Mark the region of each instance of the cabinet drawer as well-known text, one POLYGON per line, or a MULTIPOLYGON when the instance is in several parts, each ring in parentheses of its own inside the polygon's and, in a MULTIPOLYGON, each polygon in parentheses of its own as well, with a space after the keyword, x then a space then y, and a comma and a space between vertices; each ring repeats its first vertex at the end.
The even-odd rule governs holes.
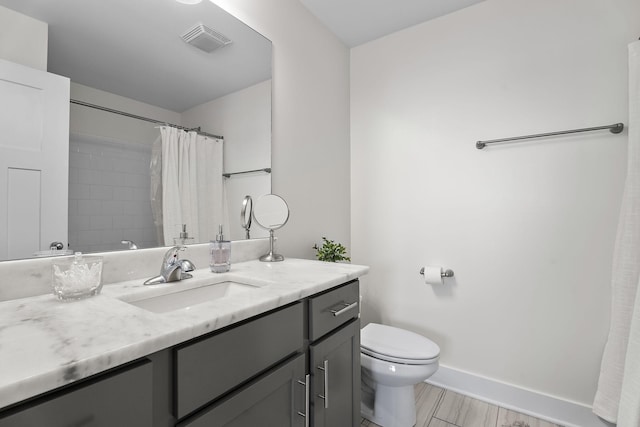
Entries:
POLYGON ((31 427, 36 426, 59 427, 100 427, 123 426, 152 427, 152 364, 146 360, 120 370, 105 374, 35 400, 0 414, 0 427, 31 427))
POLYGON ((309 298, 309 340, 315 341, 327 333, 359 315, 359 281, 355 280, 337 288, 313 297, 309 298))
POLYGON ((305 355, 302 354, 266 374, 229 396, 222 399, 218 402, 178 425, 178 427, 245 427, 249 426, 272 427, 303 427, 305 414, 305 355))
POLYGON ((177 418, 181 418, 289 356, 303 347, 303 304, 299 302, 291 306, 250 321, 241 325, 195 342, 179 347, 175 350, 176 378, 176 392, 175 411, 177 418))

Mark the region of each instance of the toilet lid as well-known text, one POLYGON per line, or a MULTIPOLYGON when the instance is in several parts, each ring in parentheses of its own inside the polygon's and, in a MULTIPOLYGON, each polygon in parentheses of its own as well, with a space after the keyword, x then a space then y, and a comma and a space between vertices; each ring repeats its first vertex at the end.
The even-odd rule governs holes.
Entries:
POLYGON ((423 362, 427 363, 438 357, 440 353, 439 346, 427 338, 416 333, 395 327, 373 323, 370 323, 361 330, 361 349, 364 353, 374 357, 386 360, 400 362, 405 361, 409 363, 423 362))

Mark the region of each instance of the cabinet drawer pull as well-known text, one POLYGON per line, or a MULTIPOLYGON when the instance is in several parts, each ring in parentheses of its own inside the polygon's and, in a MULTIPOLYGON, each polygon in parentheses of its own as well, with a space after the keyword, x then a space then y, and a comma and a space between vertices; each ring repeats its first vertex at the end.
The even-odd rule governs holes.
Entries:
POLYGON ((358 301, 351 303, 343 303, 344 307, 342 309, 338 310, 330 310, 331 313, 336 317, 358 306, 358 301))
POLYGON ((305 418, 305 427, 309 427, 310 419, 309 415, 310 399, 310 374, 305 374, 305 382, 298 380, 298 383, 305 386, 305 412, 303 413, 298 410, 297 414, 305 418))
POLYGON ((323 366, 318 366, 317 369, 323 371, 324 377, 324 393, 317 396, 324 400, 324 408, 327 409, 329 408, 329 397, 328 393, 329 387, 328 383, 329 377, 329 361, 324 359, 323 366))

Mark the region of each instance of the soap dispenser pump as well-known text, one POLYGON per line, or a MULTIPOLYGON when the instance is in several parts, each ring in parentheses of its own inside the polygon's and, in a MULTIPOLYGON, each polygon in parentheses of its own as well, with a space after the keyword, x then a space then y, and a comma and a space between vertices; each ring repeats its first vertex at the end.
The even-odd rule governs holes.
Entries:
POLYGON ((193 237, 189 237, 188 233, 186 229, 187 225, 186 224, 182 224, 182 230, 179 235, 179 237, 174 237, 174 245, 178 245, 183 246, 185 245, 194 243, 194 239, 193 237))
POLYGON ((221 273, 229 271, 230 269, 231 241, 224 240, 223 231, 223 226, 219 224, 219 232, 215 240, 210 242, 210 268, 212 272, 221 273))

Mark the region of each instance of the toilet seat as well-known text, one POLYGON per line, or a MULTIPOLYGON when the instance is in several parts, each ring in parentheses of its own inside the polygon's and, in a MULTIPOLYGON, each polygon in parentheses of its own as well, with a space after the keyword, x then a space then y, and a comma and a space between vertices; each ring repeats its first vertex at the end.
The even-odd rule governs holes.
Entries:
POLYGON ((411 359, 395 357, 387 355, 375 353, 361 347, 361 353, 363 354, 382 361, 395 363, 407 365, 425 365, 433 363, 439 360, 438 356, 433 358, 427 359, 411 359))
POLYGON ((437 361, 440 353, 440 349, 437 344, 425 337, 416 333, 386 325, 370 323, 361 330, 361 352, 369 356, 382 360, 404 364, 415 365, 420 365, 433 363, 437 361))

